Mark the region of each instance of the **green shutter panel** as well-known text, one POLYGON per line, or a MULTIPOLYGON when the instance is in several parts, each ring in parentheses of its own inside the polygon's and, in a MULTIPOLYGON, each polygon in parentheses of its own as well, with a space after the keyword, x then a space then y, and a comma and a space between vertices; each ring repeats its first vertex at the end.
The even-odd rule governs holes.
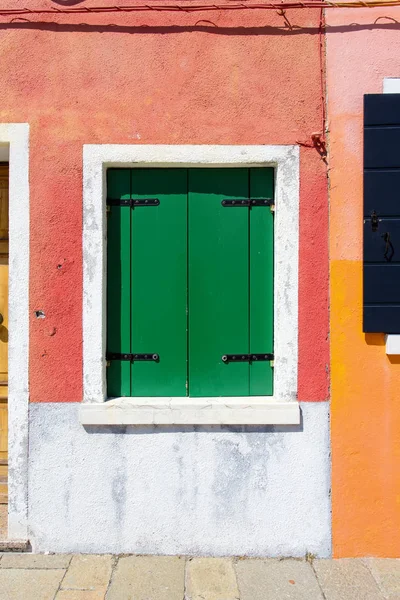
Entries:
POLYGON ((159 355, 159 362, 133 362, 131 368, 131 396, 187 396, 187 366, 187 171, 183 169, 131 169, 131 199, 158 198, 159 206, 142 206, 131 209, 131 353, 155 353, 159 355))
POLYGON ((108 219, 107 320, 107 352, 140 354, 155 353, 160 357, 158 362, 112 360, 107 372, 108 396, 188 396, 187 381, 190 396, 272 395, 273 371, 268 361, 223 363, 223 354, 273 353, 273 215, 268 206, 238 207, 224 207, 221 203, 223 199, 266 198, 273 197, 273 169, 236 169, 109 169, 108 174, 108 196, 112 199, 133 199, 158 198, 157 206, 111 206, 108 219))
POLYGON ((189 200, 188 204, 189 218, 189 393, 191 397, 243 395, 249 395, 249 364, 244 362, 226 364, 221 360, 224 354, 249 353, 249 208, 227 208, 220 205, 223 199, 248 198, 248 169, 189 169, 189 200))
MULTIPOLYGON (((107 352, 120 353, 131 353, 131 328, 130 315, 131 273, 131 258, 130 254, 131 240, 131 210, 129 206, 110 206, 107 219, 107 352)), ((107 369, 107 393, 108 397, 125 396, 130 396, 130 363, 126 361, 112 360, 107 369)), ((130 170, 110 169, 107 172, 107 184, 108 198, 117 200, 130 198, 130 170)))
MULTIPOLYGON (((269 207, 255 206, 250 209, 250 354, 273 353, 273 266, 274 262, 273 221, 273 214, 269 207)), ((273 369, 270 362, 254 362, 250 362, 250 395, 273 395, 273 369)), ((274 198, 274 170, 270 168, 251 168, 250 173, 250 195, 251 199, 268 198, 274 198)))

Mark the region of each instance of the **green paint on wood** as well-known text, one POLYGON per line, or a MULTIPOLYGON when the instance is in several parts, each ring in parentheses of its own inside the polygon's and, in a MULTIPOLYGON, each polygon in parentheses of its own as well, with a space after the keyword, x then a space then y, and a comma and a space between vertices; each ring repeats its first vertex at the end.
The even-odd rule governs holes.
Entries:
POLYGON ((160 206, 142 207, 112 207, 108 217, 107 348, 108 352, 157 353, 160 357, 159 362, 142 362, 112 361, 107 371, 109 396, 186 396, 222 396, 271 395, 273 387, 273 371, 269 362, 225 364, 221 359, 224 354, 273 352, 273 215, 268 207, 225 208, 221 204, 222 199, 233 199, 273 197, 273 169, 251 168, 201 169, 109 169, 108 174, 108 197, 118 199, 159 198, 160 206))
POLYGON ((158 362, 133 362, 131 370, 131 396, 186 396, 187 373, 187 171, 179 169, 131 169, 131 198, 159 198, 160 206, 136 207, 131 210, 132 237, 131 250, 131 308, 132 336, 131 341, 133 353, 157 353, 160 357, 158 362))
MULTIPOLYGON (((273 252, 274 248, 273 239, 273 214, 269 208, 259 207, 251 207, 250 212, 250 319, 250 353, 273 353, 273 252)), ((273 395, 273 369, 269 362, 251 362, 250 367, 250 395, 273 395)), ((265 168, 251 168, 250 173, 250 195, 252 199, 263 198, 273 198, 274 170, 265 168)))
MULTIPOLYGON (((111 206, 107 219, 107 351, 121 353, 131 351, 131 333, 130 310, 131 278, 130 272, 131 264, 130 250, 131 246, 131 209, 127 207, 111 206)), ((113 360, 107 370, 107 393, 109 397, 131 396, 130 379, 130 362, 113 360)), ((109 169, 107 173, 108 197, 114 199, 130 199, 130 170, 109 169)))
POLYGON ((189 394, 194 397, 211 396, 249 395, 249 363, 234 363, 226 364, 221 360, 224 354, 249 353, 248 317, 249 309, 248 275, 249 255, 249 208, 227 208, 220 205, 223 199, 248 198, 248 169, 189 169, 189 394))

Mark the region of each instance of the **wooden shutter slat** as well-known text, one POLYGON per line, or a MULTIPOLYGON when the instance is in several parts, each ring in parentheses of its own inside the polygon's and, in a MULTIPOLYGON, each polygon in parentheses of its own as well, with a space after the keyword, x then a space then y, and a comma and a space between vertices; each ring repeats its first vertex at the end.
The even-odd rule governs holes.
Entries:
MULTIPOLYGON (((250 211, 250 304, 250 353, 273 353, 273 276, 274 254, 273 223, 273 214, 269 207, 252 207, 250 211)), ((273 395, 273 369, 268 361, 266 362, 250 362, 250 395, 273 395)), ((254 199, 267 197, 274 198, 274 170, 270 168, 251 168, 250 173, 250 197, 254 199)))
MULTIPOLYGON (((130 207, 110 206, 107 220, 107 352, 124 353, 131 353, 130 340, 130 303, 131 299, 130 276, 130 256, 131 236, 130 207)), ((131 392, 130 383, 130 362, 112 360, 107 369, 107 393, 109 397, 130 396, 131 392)), ((117 200, 130 199, 130 169, 108 169, 107 176, 108 197, 117 200)))
POLYGON ((365 100, 364 105, 364 126, 379 125, 400 125, 399 102, 399 94, 368 94, 364 96, 365 100))
POLYGON ((377 211, 381 217, 388 216, 397 216, 400 211, 400 168, 397 170, 376 170, 364 172, 364 217, 370 217, 372 211, 377 211))
POLYGON ((133 353, 155 353, 160 356, 157 362, 133 362, 131 368, 131 396, 168 396, 181 397, 187 395, 187 188, 187 171, 183 169, 131 169, 131 189, 132 199, 149 197, 159 199, 159 206, 131 208, 132 239, 131 254, 131 312, 131 347, 133 353))
POLYGON ((189 169, 189 396, 245 396, 249 394, 249 364, 245 362, 234 362, 225 364, 221 357, 226 354, 249 353, 249 289, 248 285, 249 245, 249 207, 229 208, 220 205, 223 199, 239 199, 248 198, 249 190, 248 169, 237 168, 189 169))

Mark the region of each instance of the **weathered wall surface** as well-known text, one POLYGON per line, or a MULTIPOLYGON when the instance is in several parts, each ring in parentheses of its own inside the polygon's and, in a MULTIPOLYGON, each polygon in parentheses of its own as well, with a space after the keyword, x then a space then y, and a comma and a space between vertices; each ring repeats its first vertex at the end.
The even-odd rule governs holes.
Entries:
MULTIPOLYGON (((31 260, 30 265, 31 326, 30 333, 30 397, 33 402, 80 402, 82 396, 82 144, 112 144, 291 144, 310 140, 311 133, 321 130, 319 30, 320 10, 287 11, 288 19, 298 27, 290 31, 276 12, 248 11, 195 14, 159 13, 35 17, 5 25, 0 23, 0 121, 30 123, 31 260), (43 310, 45 319, 37 319, 33 312, 43 310)), ((302 147, 301 158, 299 349, 299 399, 321 401, 328 397, 327 226, 327 191, 325 166, 315 150, 302 147)), ((37 1, 36 6, 54 6, 53 2, 37 1)))
POLYGON ((35 551, 69 552, 78 549, 82 552, 132 552, 136 553, 283 556, 304 556, 307 551, 322 557, 330 555, 330 507, 329 404, 324 402, 302 404, 303 422, 302 426, 272 427, 163 427, 91 428, 85 431, 78 423, 78 404, 30 404, 29 496, 29 535, 35 551))
POLYGON ((330 205, 331 319, 332 475, 333 529, 333 551, 335 556, 400 556, 400 472, 399 468, 400 454, 400 362, 398 358, 386 356, 384 334, 363 334, 362 329, 362 243, 363 209, 362 181, 363 173, 363 93, 382 93, 384 76, 400 76, 400 41, 399 30, 400 8, 379 10, 327 10, 327 74, 330 153, 330 205))
MULTIPOLYGON (((36 551, 140 552, 303 556, 307 552, 328 557, 330 546, 328 399, 328 213, 326 167, 316 150, 301 146, 300 185, 299 400, 315 402, 303 405, 303 425, 298 428, 128 428, 124 430, 85 430, 78 422, 78 405, 82 398, 82 148, 84 144, 309 144, 312 133, 322 130, 320 10, 286 11, 292 30, 276 12, 248 11, 195 14, 151 13, 65 17, 34 17, 0 25, 0 122, 24 122, 30 125, 30 311, 29 536, 36 551), (42 311, 44 318, 37 318, 34 311, 42 311)), ((53 2, 37 0, 36 6, 54 6, 53 2)))

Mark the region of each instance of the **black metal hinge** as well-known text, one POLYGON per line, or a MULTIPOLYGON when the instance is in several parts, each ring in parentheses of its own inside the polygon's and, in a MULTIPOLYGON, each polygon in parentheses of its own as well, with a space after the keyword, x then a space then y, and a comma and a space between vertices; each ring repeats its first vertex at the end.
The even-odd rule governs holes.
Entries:
POLYGON ((270 353, 265 354, 237 354, 233 355, 231 354, 222 356, 222 361, 226 363, 231 362, 243 362, 270 361, 274 360, 274 354, 270 353))
POLYGON ((160 203, 159 199, 155 198, 148 198, 146 199, 107 199, 106 203, 108 207, 109 206, 127 206, 132 208, 146 206, 158 206, 160 203))
POLYGON ((144 354, 122 353, 107 353, 106 358, 107 361, 118 360, 128 361, 132 362, 139 361, 159 361, 159 355, 154 353, 154 354, 148 353, 150 354, 144 354))
POLYGON ((264 206, 268 206, 273 207, 273 199, 269 198, 262 198, 260 199, 243 199, 231 200, 225 199, 221 201, 222 206, 227 207, 241 207, 264 206))

